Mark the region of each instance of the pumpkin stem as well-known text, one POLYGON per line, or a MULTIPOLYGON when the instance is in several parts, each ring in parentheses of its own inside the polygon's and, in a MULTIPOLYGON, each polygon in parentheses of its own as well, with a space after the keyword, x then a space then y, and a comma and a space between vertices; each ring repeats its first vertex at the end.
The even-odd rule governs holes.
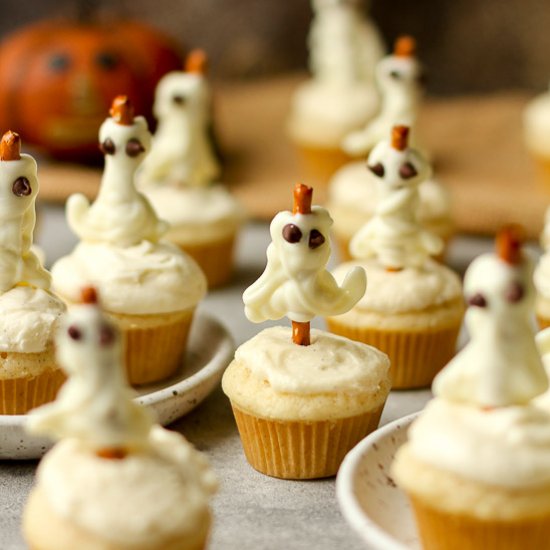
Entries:
POLYGON ((111 108, 109 112, 111 116, 118 124, 128 126, 132 125, 134 120, 134 108, 129 98, 125 95, 118 95, 113 101, 111 108))
POLYGON ((404 35, 397 38, 394 44, 394 55, 400 57, 413 57, 416 52, 416 40, 412 36, 404 35))
POLYGON ((204 75, 206 74, 208 59, 207 55, 205 51, 201 49, 193 49, 186 57, 184 70, 187 72, 192 73, 204 75))
POLYGON ((19 134, 10 130, 3 135, 3 136, 0 142, 0 160, 7 161, 20 160, 21 156, 20 154, 21 148, 21 140, 19 134))

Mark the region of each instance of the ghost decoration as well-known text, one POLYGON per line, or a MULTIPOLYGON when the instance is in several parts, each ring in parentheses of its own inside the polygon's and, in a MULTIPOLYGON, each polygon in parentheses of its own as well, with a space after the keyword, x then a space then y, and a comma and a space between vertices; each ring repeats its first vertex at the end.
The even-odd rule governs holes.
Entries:
POLYGON ((102 456, 109 458, 122 458, 127 452, 146 447, 153 422, 150 412, 132 400, 133 392, 126 383, 122 362, 123 357, 120 334, 117 329, 101 311, 95 289, 88 287, 82 291, 83 303, 72 307, 62 320, 56 340, 58 362, 68 376, 68 380, 59 392, 55 402, 41 407, 32 412, 28 421, 29 431, 58 439, 65 438, 75 438, 102 456))
POLYGON ((29 285, 46 290, 51 287, 51 276, 42 266, 40 260, 31 249, 36 218, 35 209, 35 202, 38 191, 37 166, 34 158, 29 155, 20 153, 21 141, 18 134, 10 131, 3 135, 0 145, 0 292, 5 292, 17 285, 29 285))
POLYGON ((387 56, 379 62, 376 68, 376 81, 381 93, 381 109, 379 113, 364 129, 350 134, 343 139, 342 148, 349 154, 353 156, 359 156, 367 154, 374 146, 389 135, 393 126, 400 125, 413 127, 416 120, 419 104, 423 89, 423 70, 415 56, 416 42, 411 36, 401 36, 395 43, 393 55, 387 56))
POLYGON ((548 387, 548 379, 536 345, 532 322, 535 293, 533 282, 533 262, 522 250, 518 229, 512 226, 502 230, 497 237, 497 253, 484 254, 475 259, 465 272, 464 291, 469 308, 466 314, 465 321, 471 340, 434 380, 433 390, 436 395, 454 401, 489 408, 526 404, 535 397, 545 392, 548 387))
POLYGON ((367 167, 377 179, 379 198, 374 216, 355 234, 350 243, 350 252, 356 259, 365 259, 375 256, 382 265, 391 270, 397 270, 407 267, 420 268, 429 256, 437 255, 443 248, 443 242, 440 237, 423 228, 418 219, 418 185, 430 177, 431 171, 429 164, 417 151, 408 147, 408 127, 398 126, 392 129, 392 142, 384 141, 378 144, 369 156, 367 167))
POLYGON ((181 187, 204 187, 214 182, 220 175, 220 167, 214 152, 211 136, 211 96, 207 80, 205 76, 206 56, 202 50, 194 50, 188 56, 185 71, 170 72, 159 81, 155 94, 154 113, 158 121, 158 127, 152 142, 151 152, 147 156, 139 173, 139 180, 143 185, 168 184, 181 187))
POLYGON ((315 315, 332 316, 344 313, 353 307, 365 293, 366 277, 364 270, 360 267, 354 267, 347 275, 340 288, 332 275, 325 268, 330 256, 329 233, 332 221, 327 211, 319 206, 311 206, 312 189, 298 183, 294 191, 295 205, 294 212, 284 211, 277 214, 270 225, 270 232, 272 241, 267 250, 267 265, 261 277, 243 293, 246 317, 253 322, 279 319, 286 316, 295 323, 308 323, 315 315))
POLYGON ((168 224, 158 219, 148 200, 136 190, 134 179, 135 173, 145 154, 149 150, 151 137, 145 119, 140 116, 134 118, 133 107, 126 96, 118 96, 114 101, 110 112, 111 116, 102 125, 99 133, 100 147, 105 156, 105 167, 98 195, 92 206, 83 194, 72 195, 67 201, 66 210, 69 226, 83 241, 108 243, 128 248, 145 240, 155 242, 168 230, 168 224))

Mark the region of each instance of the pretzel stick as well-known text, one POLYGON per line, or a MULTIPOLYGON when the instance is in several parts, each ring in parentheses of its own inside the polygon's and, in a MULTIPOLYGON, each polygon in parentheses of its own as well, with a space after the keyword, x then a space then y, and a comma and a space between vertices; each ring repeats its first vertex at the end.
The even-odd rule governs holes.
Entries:
POLYGON ((500 229, 496 236, 495 243, 496 252, 500 259, 511 265, 519 265, 522 260, 522 245, 524 237, 522 228, 518 225, 514 224, 510 224, 500 229))
POLYGON ((114 448, 108 448, 100 449, 96 451, 96 455, 101 458, 108 459, 114 459, 118 460, 123 459, 128 455, 126 449, 113 447, 114 448))
POLYGON ((7 161, 20 160, 21 140, 19 134, 10 130, 3 135, 3 136, 0 142, 0 160, 7 161))
POLYGON ((404 151, 408 145, 409 127, 402 125, 397 125, 392 128, 391 139, 391 144, 393 148, 399 151, 404 151))
POLYGON ((201 49, 194 49, 186 57, 184 70, 187 72, 196 74, 205 75, 207 70, 208 59, 207 55, 205 51, 201 49))
POLYGON ((408 35, 404 35, 397 38, 394 44, 394 55, 400 57, 413 57, 416 52, 416 40, 412 36, 408 35))
POLYGON ((128 126, 132 125, 134 121, 134 108, 129 98, 125 95, 119 95, 113 100, 111 108, 109 112, 111 116, 117 123, 121 125, 128 126))

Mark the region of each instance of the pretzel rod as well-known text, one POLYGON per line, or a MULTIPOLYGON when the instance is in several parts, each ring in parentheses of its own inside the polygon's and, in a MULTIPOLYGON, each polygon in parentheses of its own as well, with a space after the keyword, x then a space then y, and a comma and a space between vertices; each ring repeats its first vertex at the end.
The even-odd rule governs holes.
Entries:
POLYGON ((186 57, 184 69, 186 72, 204 75, 206 74, 208 62, 208 58, 206 52, 201 49, 194 49, 186 57))
POLYGON ((88 286, 81 289, 81 303, 86 304, 96 304, 99 302, 96 288, 92 286, 88 286))
POLYGON ((292 339, 293 343, 298 345, 305 346, 309 346, 311 342, 310 341, 310 322, 300 322, 292 321, 292 339))
POLYGON ((0 142, 0 160, 7 161, 20 160, 21 142, 20 136, 15 132, 8 130, 3 136, 0 142))
POLYGON ((500 229, 496 236, 495 242, 496 252, 499 258, 510 265, 519 265, 522 260, 522 244, 524 239, 523 230, 519 225, 511 224, 500 229))
POLYGON ((107 459, 116 460, 124 459, 127 455, 127 451, 123 448, 118 448, 108 448, 100 449, 96 451, 96 455, 101 458, 107 459))
POLYGON ((400 57, 413 57, 416 53, 416 40, 412 36, 408 35, 404 35, 397 38, 394 44, 394 55, 400 57))
POLYGON ((109 112, 111 117, 120 125, 129 126, 133 124, 134 120, 134 108, 129 98, 125 95, 119 95, 113 100, 111 108, 109 112))
POLYGON ((293 210, 293 214, 311 214, 311 209, 312 197, 313 189, 301 183, 297 183, 294 188, 293 194, 294 198, 293 210))
POLYGON ((386 272, 388 272, 395 273, 400 271, 404 268, 398 267, 387 267, 385 268, 386 272))
POLYGON ((393 148, 399 151, 402 151, 406 149, 408 145, 409 127, 403 125, 399 125, 392 128, 391 140, 391 144, 393 148))

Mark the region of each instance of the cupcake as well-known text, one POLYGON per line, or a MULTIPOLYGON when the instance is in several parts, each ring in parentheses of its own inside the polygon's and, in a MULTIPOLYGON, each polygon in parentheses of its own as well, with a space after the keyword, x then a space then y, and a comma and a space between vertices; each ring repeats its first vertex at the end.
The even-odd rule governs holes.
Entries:
POLYGON ((421 226, 417 217, 418 187, 430 174, 429 163, 415 150, 408 147, 408 127, 398 126, 393 129, 392 140, 379 143, 369 156, 368 167, 377 179, 379 198, 374 217, 359 230, 351 241, 350 251, 355 260, 337 267, 333 274, 340 281, 351 266, 360 265, 366 270, 369 278, 369 292, 346 314, 328 317, 327 322, 330 331, 374 346, 388 354, 391 361, 392 387, 401 389, 428 386, 436 374, 454 355, 464 309, 459 277, 452 271, 431 258, 441 252, 443 245, 442 239, 421 226))
POLYGON ((109 317, 101 314, 93 288, 83 292, 85 303, 73 307, 62 323, 57 337, 59 362, 69 377, 55 402, 33 411, 29 418, 28 427, 31 432, 61 439, 39 464, 36 483, 30 495, 23 514, 23 534, 31 550, 72 550, 80 548, 99 550, 199 550, 205 547, 211 521, 208 501, 216 486, 216 481, 204 458, 181 436, 154 424, 150 412, 132 400, 133 393, 126 385, 122 363, 122 338, 109 317))
POLYGON ((331 220, 327 210, 317 206, 311 207, 312 189, 298 183, 294 192, 294 212, 284 211, 276 215, 270 226, 272 241, 267 250, 267 265, 263 274, 243 295, 246 316, 253 322, 279 319, 286 315, 292 322, 292 328, 277 326, 266 329, 239 347, 222 380, 222 386, 231 403, 247 460, 256 470, 274 477, 296 479, 322 478, 335 475, 346 453, 363 437, 376 428, 390 387, 388 374, 389 362, 386 355, 369 346, 318 330, 310 330, 310 320, 316 315, 344 313, 364 294, 366 281, 364 271, 357 267, 350 270, 340 287, 325 268, 330 255, 328 235, 331 220))
POLYGON ((534 293, 531 261, 522 252, 512 231, 504 231, 499 237, 498 254, 485 254, 475 259, 465 274, 465 295, 470 307, 465 320, 472 339, 434 380, 433 389, 435 397, 409 429, 409 440, 397 453, 392 468, 394 479, 411 499, 423 547, 427 550, 450 550, 466 548, 470 550, 547 548, 550 535, 550 415, 535 404, 536 398, 548 389, 548 380, 535 344, 531 321, 534 293))
POLYGON ((291 111, 288 122, 288 134, 296 146, 307 169, 325 182, 335 170, 350 158, 341 150, 342 139, 348 134, 363 127, 376 113, 379 103, 378 92, 374 83, 374 66, 383 55, 384 47, 378 31, 372 22, 364 17, 358 8, 357 2, 324 0, 312 0, 314 15, 309 36, 309 62, 312 78, 301 85, 292 98, 291 111))
POLYGON ((203 51, 195 50, 188 57, 186 71, 170 72, 162 78, 157 87, 154 108, 155 115, 158 120, 158 128, 152 142, 151 152, 147 156, 138 174, 140 188, 150 201, 160 217, 167 220, 171 226, 165 237, 195 259, 206 275, 209 287, 219 286, 228 282, 233 272, 235 245, 238 231, 244 220, 244 211, 237 201, 219 181, 220 167, 215 156, 211 136, 211 102, 209 86, 204 74, 206 59, 203 51))
POLYGON ((65 310, 64 303, 50 291, 51 278, 31 248, 35 223, 35 202, 39 187, 36 162, 30 155, 20 153, 20 138, 16 133, 6 132, 0 143, 0 185, 3 190, 0 195, 0 299, 0 414, 23 414, 35 407, 53 400, 64 379, 62 371, 57 367, 54 355, 53 334, 59 317, 65 310))
POLYGON ((92 283, 102 294, 105 311, 121 330, 126 352, 126 367, 130 384, 145 384, 169 377, 181 366, 185 351, 187 338, 196 306, 206 293, 206 280, 196 262, 173 244, 160 240, 169 225, 158 218, 148 200, 135 189, 134 174, 149 146, 150 137, 145 119, 133 116, 132 106, 123 95, 115 99, 111 113, 100 129, 100 142, 106 158, 105 170, 97 199, 91 206, 83 195, 74 195, 69 198, 66 208, 68 224, 81 240, 72 253, 58 260, 52 268, 54 288, 69 305, 78 301, 81 287, 92 283))

